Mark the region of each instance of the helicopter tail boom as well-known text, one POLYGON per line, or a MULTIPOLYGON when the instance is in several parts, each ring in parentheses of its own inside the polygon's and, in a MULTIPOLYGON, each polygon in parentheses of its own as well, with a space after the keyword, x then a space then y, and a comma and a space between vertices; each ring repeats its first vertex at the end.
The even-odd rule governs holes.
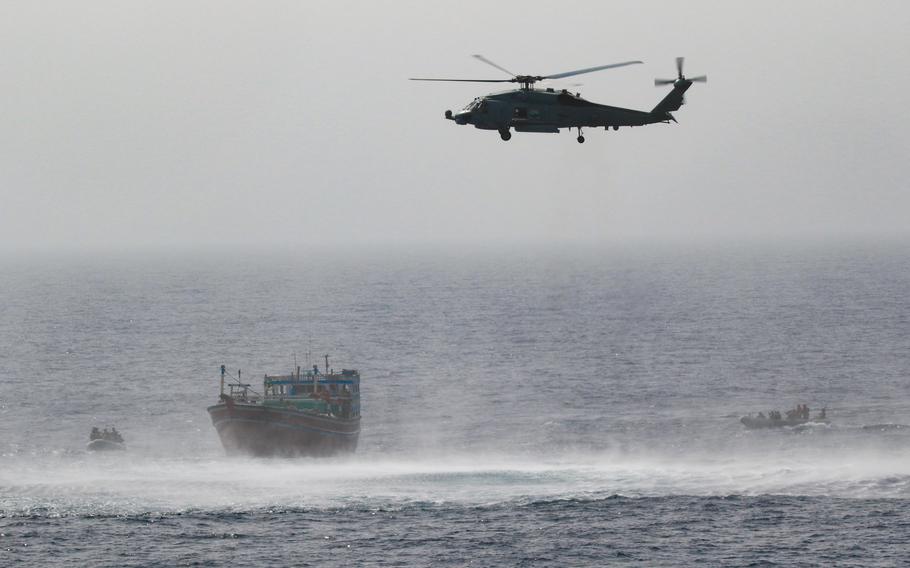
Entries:
POLYGON ((652 109, 651 114, 660 115, 664 115, 670 112, 678 110, 683 105, 683 96, 686 90, 691 86, 691 82, 683 80, 675 83, 672 91, 668 94, 652 109))

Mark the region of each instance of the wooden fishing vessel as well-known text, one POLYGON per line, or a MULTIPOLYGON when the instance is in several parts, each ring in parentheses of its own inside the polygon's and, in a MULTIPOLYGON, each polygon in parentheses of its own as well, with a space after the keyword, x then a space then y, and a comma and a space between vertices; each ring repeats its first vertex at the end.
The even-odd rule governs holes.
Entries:
POLYGON ((326 355, 326 370, 322 373, 315 364, 312 369, 302 373, 299 365, 293 373, 285 375, 264 375, 262 393, 255 392, 249 384, 241 383, 239 371, 236 382, 226 383, 226 369, 221 366, 221 391, 219 403, 207 408, 215 428, 227 453, 257 456, 328 456, 356 451, 360 428, 360 376, 358 371, 345 369, 338 373, 330 370, 326 355))

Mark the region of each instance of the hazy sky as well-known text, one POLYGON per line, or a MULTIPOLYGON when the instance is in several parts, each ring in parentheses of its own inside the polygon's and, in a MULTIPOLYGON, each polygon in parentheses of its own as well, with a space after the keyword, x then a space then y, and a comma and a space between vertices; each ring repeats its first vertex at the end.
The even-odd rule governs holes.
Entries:
POLYGON ((717 239, 793 236, 910 236, 910 110, 910 4, 903 2, 648 2, 564 1, 409 2, 117 1, 97 2, 6 1, 0 4, 0 245, 5 249, 213 244, 273 244, 305 245, 450 242, 621 242, 628 238, 717 239), (517 134, 506 143, 495 133, 445 121, 442 114, 498 87, 482 84, 409 82, 411 76, 504 78, 469 55, 477 52, 518 73, 546 74, 636 58, 646 64, 580 76, 582 95, 595 102, 648 110, 670 89, 653 87, 653 77, 673 77, 675 56, 686 56, 688 75, 708 74, 709 83, 693 85, 677 124, 608 131, 588 129, 583 146, 571 135, 517 134))

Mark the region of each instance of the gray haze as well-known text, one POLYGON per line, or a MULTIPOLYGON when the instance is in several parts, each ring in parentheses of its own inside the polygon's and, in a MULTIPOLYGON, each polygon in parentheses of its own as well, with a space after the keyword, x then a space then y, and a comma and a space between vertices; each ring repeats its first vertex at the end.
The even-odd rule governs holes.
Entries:
POLYGON ((907 237, 910 124, 905 98, 910 89, 910 5, 904 2, 334 2, 4 2, 0 8, 0 236, 5 249, 284 244, 304 246, 377 243, 470 243, 496 241, 605 242, 633 239, 723 239, 781 237, 907 237), (501 78, 497 71, 468 57, 479 52, 517 73, 544 74, 638 58, 646 64, 582 76, 581 94, 596 102, 649 110, 670 89, 653 87, 653 77, 672 77, 674 56, 687 56, 687 74, 708 74, 709 83, 694 85, 675 125, 589 132, 583 146, 570 135, 517 134, 506 144, 495 134, 445 122, 443 114, 492 89, 485 84, 408 82, 410 76, 501 78))

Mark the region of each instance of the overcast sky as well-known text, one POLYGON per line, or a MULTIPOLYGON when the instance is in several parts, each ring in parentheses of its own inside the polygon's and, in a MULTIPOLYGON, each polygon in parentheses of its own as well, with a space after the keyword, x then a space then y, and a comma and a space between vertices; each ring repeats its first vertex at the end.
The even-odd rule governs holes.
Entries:
POLYGON ((0 8, 0 240, 4 249, 230 244, 313 246, 368 243, 611 242, 640 239, 910 236, 910 110, 910 2, 704 2, 508 1, 413 2, 117 1, 99 2, 2 2, 0 8), (443 113, 496 88, 486 84, 409 82, 408 77, 504 78, 498 71, 469 57, 477 52, 518 73, 547 74, 638 58, 646 64, 583 75, 578 90, 591 101, 648 110, 670 89, 653 87, 654 77, 673 77, 675 56, 686 56, 686 74, 710 76, 707 84, 694 84, 675 124, 613 131, 588 129, 583 146, 570 134, 515 134, 511 140, 444 120, 443 113))

